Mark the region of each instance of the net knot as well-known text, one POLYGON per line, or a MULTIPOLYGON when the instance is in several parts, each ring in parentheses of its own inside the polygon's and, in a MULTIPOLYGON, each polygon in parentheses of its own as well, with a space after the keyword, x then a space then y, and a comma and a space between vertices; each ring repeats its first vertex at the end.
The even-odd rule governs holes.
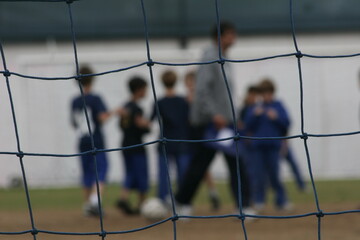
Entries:
POLYGON ((99 233, 99 236, 103 238, 105 238, 107 234, 107 232, 105 231, 101 231, 103 232, 99 233))
POLYGON ((172 217, 172 221, 174 222, 178 220, 179 220, 179 216, 177 214, 172 217))
POLYGON ((220 64, 223 65, 225 64, 225 60, 222 58, 216 61, 220 64))
POLYGON ((148 63, 147 61, 147 66, 149 67, 154 66, 154 63, 152 59, 149 59, 148 63))
POLYGON ((98 150, 98 149, 94 147, 91 152, 92 155, 96 155, 98 150))
POLYGON ((303 136, 302 134, 301 139, 307 140, 308 138, 308 134, 307 133, 303 133, 303 136))
POLYGON ((160 143, 165 145, 167 142, 167 140, 164 136, 160 141, 160 143))
POLYGON ((23 158, 24 157, 24 153, 21 151, 20 151, 15 155, 19 158, 23 158))
POLYGON ((82 75, 80 74, 76 76, 75 79, 75 80, 80 81, 82 80, 82 75))
POLYGON ((297 51, 296 55, 294 55, 298 58, 302 58, 303 56, 302 52, 301 51, 297 51))
POLYGON ((322 210, 321 210, 315 215, 319 218, 324 217, 325 216, 322 210))
POLYGON ((38 230, 34 228, 31 232, 31 234, 35 236, 36 235, 40 232, 38 230))
POLYGON ((5 70, 3 73, 4 76, 7 77, 11 76, 11 74, 9 70, 5 70))
POLYGON ((239 141, 241 138, 239 133, 237 133, 234 137, 234 141, 239 141))
POLYGON ((239 220, 240 219, 242 221, 244 221, 246 217, 245 214, 242 214, 237 216, 239 220))

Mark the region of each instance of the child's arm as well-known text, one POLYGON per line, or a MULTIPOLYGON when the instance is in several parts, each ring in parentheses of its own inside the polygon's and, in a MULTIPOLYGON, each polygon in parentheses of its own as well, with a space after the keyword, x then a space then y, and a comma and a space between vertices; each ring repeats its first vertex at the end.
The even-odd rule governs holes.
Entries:
POLYGON ((108 111, 102 112, 98 114, 98 120, 102 123, 106 122, 108 119, 114 115, 117 115, 121 117, 126 116, 128 114, 126 109, 122 108, 118 108, 111 111, 108 111))
POLYGON ((145 118, 141 115, 136 115, 134 121, 135 119, 135 124, 136 126, 145 130, 148 131, 150 127, 150 121, 145 118))
POLYGON ((97 97, 95 103, 95 107, 97 114, 97 118, 100 123, 101 124, 105 123, 114 113, 113 111, 108 111, 106 106, 102 99, 99 97, 97 97))
POLYGON ((101 124, 102 124, 108 120, 111 116, 113 113, 111 112, 102 112, 98 114, 98 119, 101 124))

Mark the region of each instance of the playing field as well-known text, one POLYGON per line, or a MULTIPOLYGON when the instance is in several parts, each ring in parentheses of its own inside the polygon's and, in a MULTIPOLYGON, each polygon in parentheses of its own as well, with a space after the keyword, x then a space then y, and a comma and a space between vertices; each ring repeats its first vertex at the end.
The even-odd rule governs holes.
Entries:
MULTIPOLYGON (((81 210, 81 190, 76 188, 69 189, 59 189, 31 190, 31 194, 35 223, 37 229, 61 232, 96 232, 100 231, 99 219, 83 217, 81 210)), ((285 239, 297 240, 310 239, 317 239, 318 230, 317 217, 312 216, 303 218, 285 219, 258 219, 246 221, 246 228, 249 239, 265 239, 269 240, 276 239, 280 240, 285 239)), ((225 219, 192 219, 188 221, 177 221, 177 239, 244 239, 241 222, 235 218, 227 218, 225 219)), ((319 195, 320 207, 325 212, 334 212, 359 209, 360 201, 360 180, 353 180, 349 181, 320 181, 316 183, 319 195)), ((30 221, 24 194, 21 188, 12 190, 0 190, 0 232, 18 232, 31 229, 30 221)), ((352 213, 323 217, 321 223, 321 229, 322 239, 331 239, 352 240, 359 239, 360 233, 360 213, 352 213)), ((113 206, 119 191, 116 186, 110 186, 107 191, 104 202, 106 215, 104 221, 104 227, 106 231, 118 231, 129 230, 143 227, 151 223, 141 217, 128 217, 117 211, 113 206)), ((270 202, 270 195, 266 211, 261 215, 294 215, 315 212, 316 208, 312 192, 304 193, 297 192, 293 185, 288 182, 287 189, 296 209, 288 214, 275 211, 270 202)), ((143 231, 118 235, 107 235, 105 239, 174 239, 173 223, 170 221, 161 225, 143 231)), ((203 188, 198 195, 196 201, 195 215, 216 215, 229 214, 234 212, 226 185, 219 183, 218 187, 222 194, 222 209, 217 212, 212 212, 206 197, 206 192, 203 188)), ((65 239, 102 239, 98 236, 74 236, 52 235, 40 233, 36 239, 56 240, 65 239)), ((0 235, 0 239, 33 239, 32 235, 28 233, 23 235, 0 235)))

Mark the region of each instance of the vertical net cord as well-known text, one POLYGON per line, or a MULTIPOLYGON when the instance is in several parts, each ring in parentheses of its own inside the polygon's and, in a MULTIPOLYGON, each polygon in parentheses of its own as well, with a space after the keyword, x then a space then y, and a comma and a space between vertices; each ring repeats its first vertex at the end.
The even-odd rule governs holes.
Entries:
POLYGON ((100 213, 99 217, 101 233, 100 234, 103 240, 105 239, 106 233, 104 230, 103 221, 103 211, 101 201, 99 181, 98 175, 97 162, 96 156, 97 150, 94 141, 92 131, 90 124, 89 115, 86 106, 86 102, 84 93, 83 88, 81 84, 81 74, 79 71, 79 64, 77 50, 76 37, 74 29, 74 24, 72 10, 71 6, 72 2, 73 1, 67 1, 68 10, 69 14, 70 24, 72 40, 73 49, 74 53, 74 58, 76 69, 77 79, 83 103, 84 111, 85 116, 89 135, 90 137, 94 164, 95 166, 95 178, 97 194, 98 204, 99 213, 100 213))
POLYGON ((322 239, 321 238, 321 219, 324 215, 321 209, 320 208, 318 196, 313 175, 313 174, 310 155, 308 145, 307 143, 308 137, 307 133, 304 130, 304 101, 303 80, 301 62, 302 54, 298 47, 296 36, 294 17, 293 8, 293 0, 289 0, 290 10, 290 14, 291 26, 292 36, 295 48, 297 53, 296 54, 298 70, 299 77, 300 91, 300 99, 301 121, 301 129, 302 137, 301 137, 304 141, 304 146, 306 154, 307 161, 309 173, 313 190, 316 206, 318 212, 316 216, 318 217, 318 240, 322 239))
POLYGON ((29 214, 32 230, 33 239, 35 240, 37 239, 36 237, 38 232, 35 226, 35 221, 34 219, 32 207, 30 195, 27 180, 26 173, 23 160, 24 156, 22 151, 21 148, 20 140, 17 123, 14 104, 9 79, 10 74, 7 68, 6 60, 5 55, 2 44, 0 41, 0 46, 1 56, 5 73, 4 72, 4 76, 6 80, 7 89, 11 108, 12 118, 16 138, 17 150, 18 151, 17 156, 19 159, 24 186, 26 197, 28 208, 29 214))
POLYGON ((174 236, 174 240, 178 239, 177 238, 177 233, 176 229, 177 229, 176 221, 178 218, 176 211, 175 201, 174 196, 171 185, 171 180, 169 172, 169 165, 167 156, 166 151, 166 145, 165 147, 166 139, 164 138, 163 129, 163 122, 161 121, 161 117, 159 109, 157 96, 155 86, 153 72, 152 68, 154 64, 151 58, 149 39, 149 34, 147 20, 145 5, 143 0, 141 0, 141 5, 143 17, 144 25, 144 30, 146 46, 147 56, 148 63, 147 64, 149 71, 152 89, 152 92, 155 103, 155 109, 159 125, 161 138, 161 147, 165 162, 166 165, 167 175, 168 186, 170 194, 172 205, 173 222, 174 236))
MULTIPOLYGON (((238 131, 235 111, 234 102, 233 104, 232 94, 229 85, 226 73, 224 67, 225 62, 222 56, 221 41, 220 17, 218 0, 215 0, 216 14, 216 20, 218 36, 218 44, 219 60, 219 64, 220 64, 224 82, 225 83, 231 107, 233 126, 234 133, 236 136, 238 131)), ((236 150, 236 163, 237 181, 238 201, 239 211, 242 227, 244 234, 245 240, 247 240, 247 233, 245 225, 245 220, 246 216, 243 214, 242 197, 241 177, 240 168, 240 159, 238 145, 238 139, 237 136, 235 140, 234 138, 236 150)))

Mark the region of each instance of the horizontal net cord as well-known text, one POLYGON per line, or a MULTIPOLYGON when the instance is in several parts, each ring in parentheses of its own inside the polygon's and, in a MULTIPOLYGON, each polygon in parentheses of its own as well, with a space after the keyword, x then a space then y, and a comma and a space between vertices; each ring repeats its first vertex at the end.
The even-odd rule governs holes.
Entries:
MULTIPOLYGON (((154 223, 143 227, 137 228, 121 231, 108 231, 104 232, 107 235, 125 234, 137 232, 153 228, 157 226, 170 221, 174 221, 174 218, 179 219, 205 219, 203 220, 210 219, 208 220, 215 219, 229 219, 233 218, 237 219, 241 219, 243 216, 236 214, 227 214, 225 215, 198 216, 174 216, 154 223)), ((320 218, 321 217, 338 215, 349 214, 353 214, 360 213, 360 210, 345 210, 347 211, 327 212, 322 211, 318 212, 311 212, 302 214, 294 215, 281 216, 261 215, 256 215, 244 214, 244 216, 252 218, 257 219, 276 219, 280 220, 285 219, 294 219, 312 217, 316 217, 320 218)), ((68 232, 52 231, 37 229, 37 232, 40 233, 52 235, 73 235, 77 236, 96 235, 101 235, 102 232, 68 232)), ((31 233, 34 231, 32 230, 25 230, 27 231, 11 232, 0 232, 0 235, 21 235, 31 233)))
POLYGON ((11 71, 7 69, 3 70, 0 70, 0 74, 8 76, 12 75, 27 79, 60 81, 63 80, 70 80, 77 79, 83 76, 94 76, 92 77, 107 75, 117 73, 144 66, 149 65, 175 66, 195 66, 211 64, 218 63, 220 64, 224 62, 235 63, 241 63, 258 62, 263 61, 280 58, 293 57, 291 56, 300 57, 305 57, 319 59, 331 59, 346 58, 359 57, 360 53, 355 53, 347 55, 332 55, 327 56, 323 55, 315 55, 296 52, 291 53, 262 57, 258 58, 241 60, 242 59, 229 59, 225 58, 217 59, 211 61, 199 62, 193 62, 177 63, 154 61, 149 61, 143 62, 126 67, 92 74, 88 74, 67 76, 49 77, 29 75, 11 71))
POLYGON ((46 157, 76 157, 89 154, 95 154, 101 152, 114 152, 146 146, 155 144, 171 142, 174 143, 199 143, 220 142, 224 141, 233 140, 237 141, 241 139, 252 140, 280 140, 293 139, 300 138, 298 139, 311 138, 323 138, 336 137, 356 135, 360 134, 360 131, 353 132, 340 133, 328 134, 311 134, 299 135, 292 135, 280 137, 254 137, 242 135, 235 135, 231 137, 224 138, 206 139, 198 140, 174 139, 164 138, 140 144, 124 147, 114 148, 96 149, 78 153, 70 154, 61 154, 43 153, 23 152, 5 151, 1 151, 0 155, 16 155, 46 157))

